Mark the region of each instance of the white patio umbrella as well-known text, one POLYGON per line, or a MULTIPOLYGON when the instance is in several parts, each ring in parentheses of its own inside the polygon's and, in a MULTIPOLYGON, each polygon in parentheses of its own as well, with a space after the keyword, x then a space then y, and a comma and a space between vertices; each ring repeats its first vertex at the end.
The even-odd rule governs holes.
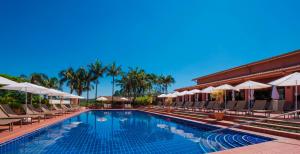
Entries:
POLYGON ((22 82, 24 83, 18 83, 5 86, 0 88, 1 89, 12 90, 17 91, 21 91, 25 92, 25 96, 26 112, 27 114, 27 103, 28 105, 27 98, 27 93, 30 92, 28 93, 40 94, 46 92, 47 89, 48 91, 48 89, 37 85, 26 82, 22 82))
POLYGON ((100 97, 95 100, 99 101, 105 101, 109 100, 105 97, 100 97))
POLYGON ((67 94, 69 95, 65 97, 67 98, 71 98, 84 99, 85 97, 80 96, 72 94, 67 94))
POLYGON ((200 92, 201 94, 201 90, 197 89, 192 89, 194 90, 189 91, 195 94, 196 96, 196 100, 198 100, 199 94, 200 92))
POLYGON ((6 85, 15 84, 18 82, 15 82, 6 78, 0 76, 0 85, 6 85))
MULTIPOLYGON (((253 98, 253 96, 250 96, 254 94, 250 94, 252 89, 254 91, 256 89, 262 89, 266 88, 271 87, 270 85, 266 84, 253 81, 249 81, 251 80, 247 81, 236 86, 234 87, 237 89, 242 89, 250 91, 248 93, 248 98, 253 98)), ((248 107, 248 111, 250 111, 250 102, 249 100, 248 107)))
MULTIPOLYGON (((276 80, 269 83, 269 84, 279 86, 295 86, 295 110, 298 110, 298 97, 297 99, 298 91, 298 87, 300 84, 300 73, 298 72, 294 72, 296 73, 291 74, 276 80)), ((296 113, 296 117, 298 115, 297 111, 296 113)))
POLYGON ((166 96, 166 94, 162 94, 156 97, 160 98, 165 98, 166 96))
POLYGON ((236 88, 228 84, 224 84, 224 85, 219 86, 214 89, 215 90, 224 90, 225 96, 224 104, 225 108, 225 112, 227 108, 226 109, 227 105, 227 98, 226 91, 229 90, 236 90, 236 88))
POLYGON ((206 88, 201 90, 201 92, 206 94, 206 101, 208 101, 208 94, 212 93, 214 91, 215 87, 210 86, 206 88))
POLYGON ((179 96, 183 97, 182 102, 186 101, 185 100, 185 95, 188 95, 188 91, 185 90, 185 91, 180 92, 176 95, 179 96))
POLYGON ((168 98, 174 98, 178 96, 172 93, 170 93, 165 96, 168 98))
POLYGON ((124 97, 120 98, 121 100, 128 101, 128 99, 124 97))

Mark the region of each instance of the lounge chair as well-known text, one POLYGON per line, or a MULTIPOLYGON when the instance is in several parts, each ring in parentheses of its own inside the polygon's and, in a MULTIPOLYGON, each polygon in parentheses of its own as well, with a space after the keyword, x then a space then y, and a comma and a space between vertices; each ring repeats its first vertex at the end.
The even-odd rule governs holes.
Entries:
POLYGON ((127 109, 131 109, 132 107, 130 103, 129 104, 125 104, 125 108, 127 109))
POLYGON ((215 102, 212 108, 213 111, 218 111, 218 112, 222 110, 223 109, 221 105, 223 104, 219 102, 215 102))
POLYGON ((183 107, 183 102, 177 102, 175 108, 175 109, 179 109, 183 107))
POLYGON ((46 116, 45 115, 39 112, 32 110, 33 106, 32 107, 32 108, 27 105, 27 109, 26 110, 26 105, 24 104, 22 105, 24 112, 25 110, 26 115, 36 115, 40 117, 40 118, 44 118, 45 120, 46 116))
POLYGON ((61 108, 60 108, 55 104, 52 105, 52 106, 54 110, 63 114, 68 113, 66 111, 61 108))
POLYGON ((185 109, 186 107, 187 110, 192 109, 194 102, 190 102, 186 105, 185 109))
POLYGON ((200 111, 205 109, 206 101, 201 101, 198 108, 199 110, 200 111))
POLYGON ((267 115, 270 116, 270 113, 273 111, 265 109, 269 107, 266 107, 267 103, 267 100, 256 100, 252 108, 251 109, 252 114, 254 115, 254 113, 264 113, 266 117, 267 115))
POLYGON ((234 109, 231 111, 235 111, 236 114, 239 114, 239 112, 245 112, 246 114, 247 110, 245 108, 247 104, 247 102, 245 101, 237 101, 236 105, 234 109))
POLYGON ((4 126, 8 125, 9 127, 9 131, 13 131, 13 127, 14 123, 20 122, 20 127, 22 127, 22 119, 20 118, 12 118, 7 115, 2 109, 1 107, 0 110, 0 125, 3 126, 4 126))
POLYGON ((184 111, 187 107, 188 105, 189 107, 190 102, 189 101, 185 102, 182 106, 182 108, 184 111))
POLYGON ((68 112, 75 112, 75 110, 66 106, 67 105, 62 104, 61 107, 62 109, 68 112))
POLYGON ((45 118, 43 119, 48 118, 50 118, 56 115, 50 112, 43 112, 43 110, 39 108, 35 108, 33 105, 29 104, 27 105, 29 114, 37 115, 41 115, 45 118))
POLYGON ((0 106, 5 113, 11 118, 17 118, 25 120, 26 119, 30 121, 31 124, 33 121, 34 120, 38 120, 36 121, 40 122, 40 116, 36 115, 19 115, 14 112, 9 106, 8 104, 1 104, 0 106))
POLYGON ((197 110, 195 109, 198 109, 200 105, 201 102, 198 101, 194 103, 192 110, 195 111, 197 110))
POLYGON ((228 101, 226 104, 226 109, 224 109, 225 112, 234 110, 234 109, 236 105, 236 101, 228 101))
POLYGON ((105 103, 103 104, 105 109, 111 108, 111 104, 107 104, 105 103))
POLYGON ((40 107, 40 108, 44 113, 51 114, 57 116, 63 114, 61 112, 53 110, 52 112, 45 104, 42 104, 40 107))
POLYGON ((209 111, 213 110, 214 104, 217 102, 213 101, 209 101, 205 108, 203 108, 207 111, 209 111))

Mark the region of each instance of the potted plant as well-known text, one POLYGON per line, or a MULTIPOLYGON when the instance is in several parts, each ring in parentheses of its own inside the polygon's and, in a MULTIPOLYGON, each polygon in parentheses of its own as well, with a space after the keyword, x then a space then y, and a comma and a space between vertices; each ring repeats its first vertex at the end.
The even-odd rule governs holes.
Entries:
MULTIPOLYGON (((216 103, 222 103, 224 100, 224 91, 220 90, 216 90, 218 91, 214 91, 212 94, 212 99, 213 97, 216 101, 216 103)), ((225 113, 223 112, 216 112, 214 113, 213 114, 213 118, 217 120, 218 121, 223 120, 225 116, 225 113)))

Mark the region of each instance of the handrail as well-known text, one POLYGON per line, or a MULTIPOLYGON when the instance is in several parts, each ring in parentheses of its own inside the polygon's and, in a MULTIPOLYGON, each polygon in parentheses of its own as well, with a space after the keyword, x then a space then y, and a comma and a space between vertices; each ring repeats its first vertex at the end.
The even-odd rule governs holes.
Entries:
POLYGON ((299 113, 300 111, 300 110, 295 110, 297 111, 292 111, 285 113, 272 117, 264 118, 265 119, 260 119, 252 121, 245 122, 243 123, 235 124, 235 125, 224 128, 222 128, 211 131, 205 132, 208 133, 213 133, 229 129, 234 128, 236 128, 244 125, 248 125, 254 123, 261 122, 276 118, 291 114, 299 113))

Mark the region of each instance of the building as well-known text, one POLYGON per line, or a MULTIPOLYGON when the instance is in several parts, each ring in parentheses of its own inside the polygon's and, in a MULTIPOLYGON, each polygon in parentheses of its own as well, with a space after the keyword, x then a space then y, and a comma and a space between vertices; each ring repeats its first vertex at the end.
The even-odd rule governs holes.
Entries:
MULTIPOLYGON (((180 91, 196 89, 201 89, 205 88, 209 86, 213 86, 215 87, 224 84, 230 84, 234 86, 248 80, 257 81, 257 82, 266 83, 295 72, 300 72, 300 50, 295 51, 291 52, 277 56, 255 62, 233 68, 215 73, 204 76, 198 77, 193 79, 198 85, 176 89, 176 91, 180 91)), ((294 102, 295 96, 294 98, 295 88, 293 87, 278 87, 278 89, 281 99, 285 99, 288 104, 294 102)), ((255 93, 255 99, 270 99, 271 95, 271 88, 268 89, 258 90, 255 93)), ((240 91, 237 96, 240 100, 247 100, 247 91, 240 91)), ((201 100, 205 100, 206 95, 202 95, 199 99, 201 100)), ((231 94, 227 94, 229 98, 231 94)), ((297 90, 300 91, 300 88, 297 90)))

